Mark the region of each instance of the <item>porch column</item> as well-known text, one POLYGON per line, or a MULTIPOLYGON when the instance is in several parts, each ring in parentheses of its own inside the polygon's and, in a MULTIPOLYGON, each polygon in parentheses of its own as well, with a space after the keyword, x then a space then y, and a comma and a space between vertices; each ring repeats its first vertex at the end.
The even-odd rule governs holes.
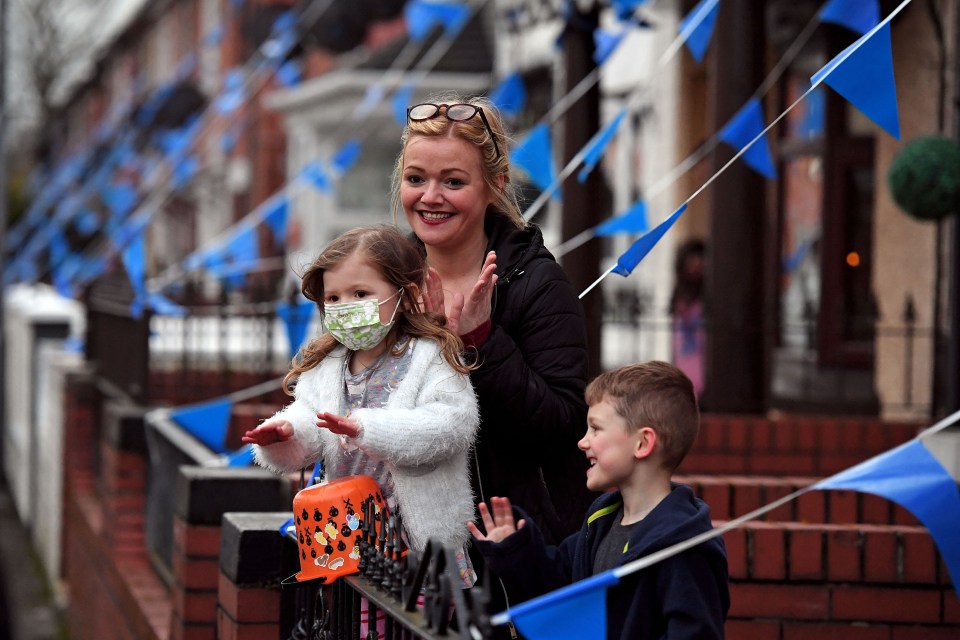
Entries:
MULTIPOLYGON (((765 364, 765 338, 769 324, 764 312, 763 293, 765 261, 766 187, 764 179, 738 160, 710 188, 710 234, 708 239, 706 283, 708 336, 704 406, 709 411, 731 413, 758 413, 764 411, 767 379, 765 364)), ((764 2, 760 0, 727 0, 720 5, 710 56, 710 131, 719 131, 760 85, 764 74, 764 2)), ((712 171, 719 170, 734 154, 728 147, 718 146, 711 158, 712 171)))

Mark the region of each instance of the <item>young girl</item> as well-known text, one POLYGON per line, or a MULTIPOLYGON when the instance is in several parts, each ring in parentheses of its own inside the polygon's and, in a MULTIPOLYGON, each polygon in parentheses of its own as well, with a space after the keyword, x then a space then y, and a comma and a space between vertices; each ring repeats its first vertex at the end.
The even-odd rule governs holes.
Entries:
MULTIPOLYGON (((449 549, 461 551, 470 536, 463 523, 473 519, 474 505, 466 462, 480 421, 475 395, 459 356, 463 343, 446 328, 443 314, 424 312, 419 302, 427 266, 414 243, 393 226, 354 228, 329 244, 303 275, 302 292, 321 306, 326 333, 311 341, 297 356, 283 383, 296 400, 242 438, 253 445, 256 462, 275 472, 291 472, 323 459, 328 480, 359 474, 373 476, 392 510, 399 509, 412 549, 422 551, 429 537, 437 538, 449 549)), ((462 550, 460 572, 469 587, 474 574, 462 550)))

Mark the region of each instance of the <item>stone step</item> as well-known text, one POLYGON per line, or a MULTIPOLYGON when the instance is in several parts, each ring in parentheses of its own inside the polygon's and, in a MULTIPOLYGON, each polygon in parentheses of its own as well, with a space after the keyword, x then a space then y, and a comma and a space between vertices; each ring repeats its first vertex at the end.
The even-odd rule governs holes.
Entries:
MULTIPOLYGON (((792 522, 820 524, 920 525, 915 517, 897 504, 875 495, 851 491, 831 490, 814 490, 803 494, 760 517, 761 522, 792 522)), ((713 519, 726 520, 742 516, 817 482, 821 478, 801 476, 696 475, 676 475, 673 480, 690 486, 710 507, 713 519)))

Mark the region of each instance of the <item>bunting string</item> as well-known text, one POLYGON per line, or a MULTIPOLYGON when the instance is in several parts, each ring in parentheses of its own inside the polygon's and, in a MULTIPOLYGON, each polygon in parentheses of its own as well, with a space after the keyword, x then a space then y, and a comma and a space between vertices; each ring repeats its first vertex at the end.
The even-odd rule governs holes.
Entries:
POLYGON ((690 38, 694 31, 704 24, 709 18, 712 12, 716 10, 719 0, 706 0, 698 5, 688 17, 687 23, 683 25, 676 37, 664 52, 658 61, 658 66, 662 67, 675 55, 690 38))

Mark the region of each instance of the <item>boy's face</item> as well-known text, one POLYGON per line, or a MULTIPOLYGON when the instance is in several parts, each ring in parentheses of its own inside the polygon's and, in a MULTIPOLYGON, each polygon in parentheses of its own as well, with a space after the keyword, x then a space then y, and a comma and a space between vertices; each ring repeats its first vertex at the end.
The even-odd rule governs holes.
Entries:
POLYGON ((638 450, 640 437, 639 430, 631 431, 626 421, 617 411, 609 399, 605 397, 603 401, 590 406, 587 415, 587 430, 585 436, 578 442, 578 446, 586 455, 590 463, 587 473, 587 487, 594 491, 605 491, 621 487, 632 475, 635 469, 636 461, 635 454, 638 450))

